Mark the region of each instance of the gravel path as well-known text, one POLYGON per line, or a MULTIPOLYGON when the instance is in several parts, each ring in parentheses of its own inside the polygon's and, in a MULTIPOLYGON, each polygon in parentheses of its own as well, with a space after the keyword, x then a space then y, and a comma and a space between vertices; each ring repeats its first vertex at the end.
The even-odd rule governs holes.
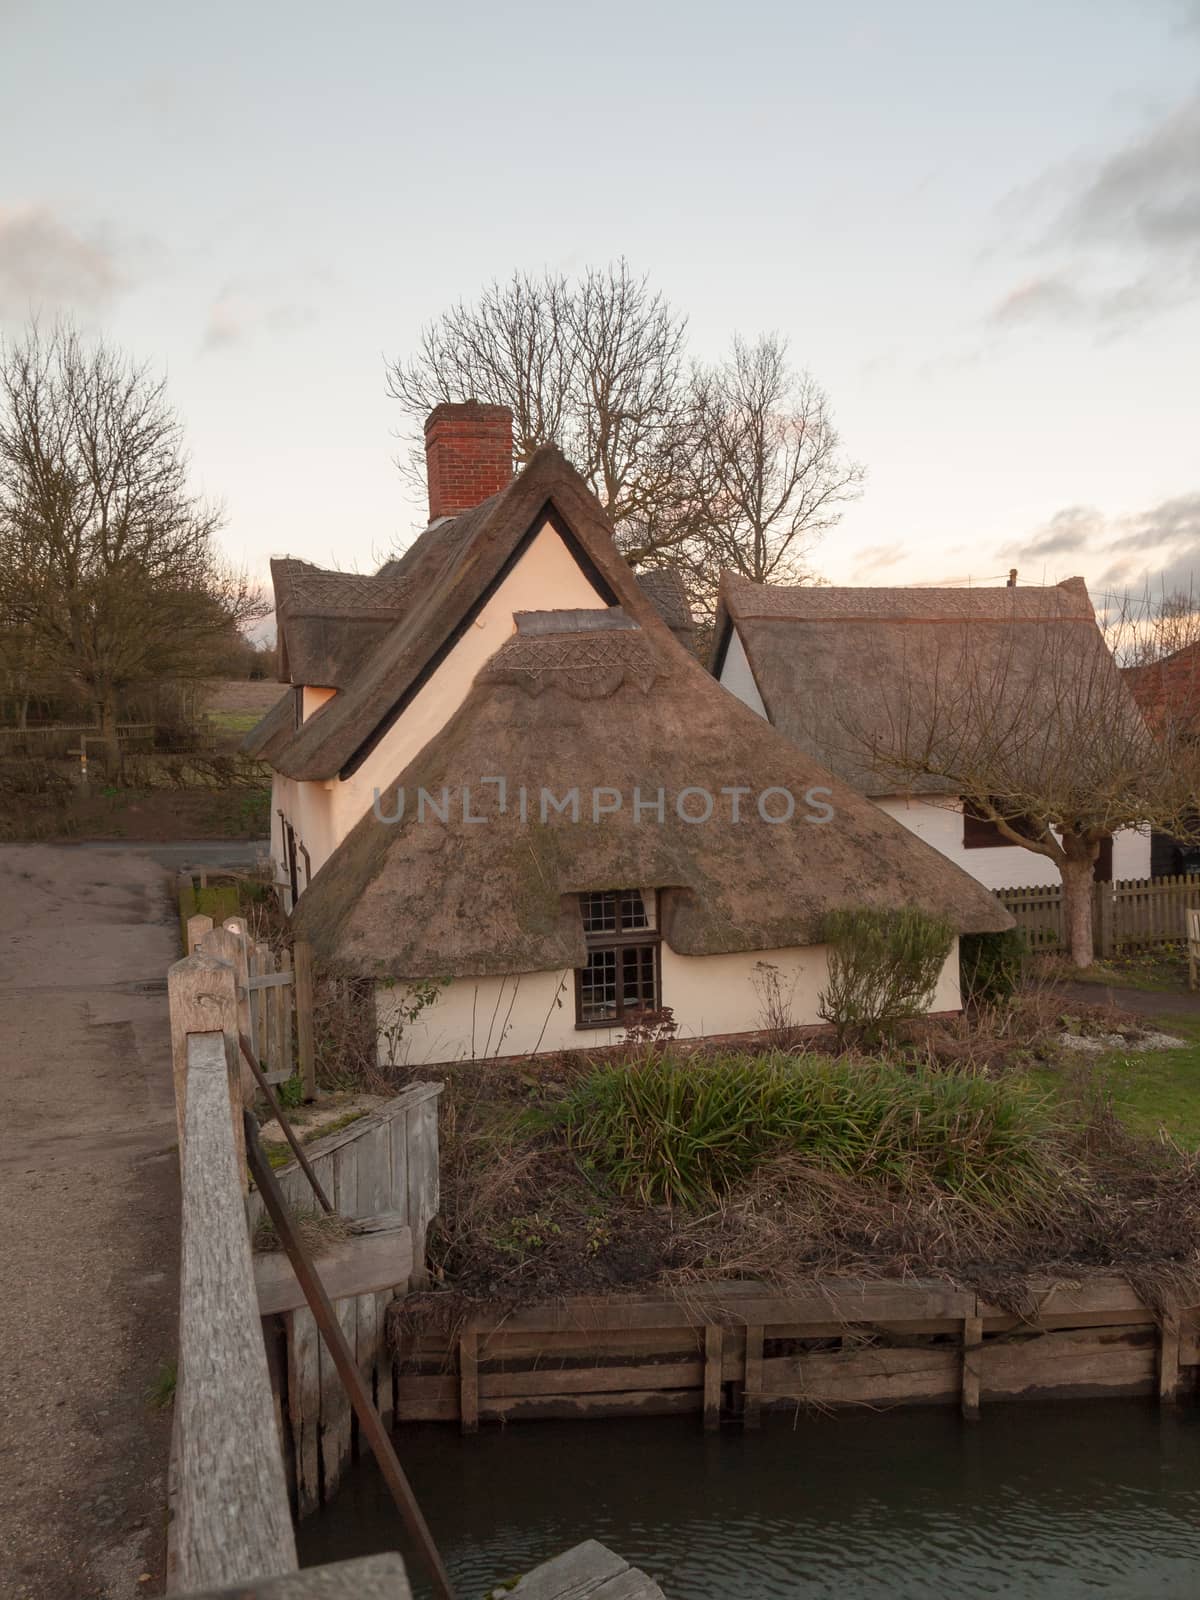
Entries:
POLYGON ((145 1393, 175 1352, 178 1238, 178 1175, 165 994, 165 970, 179 953, 164 867, 131 850, 96 852, 41 846, 6 846, 0 850, 0 1197, 4 1228, 0 1254, 0 1595, 6 1600, 113 1600, 161 1592, 169 1413, 150 1409, 145 1393))

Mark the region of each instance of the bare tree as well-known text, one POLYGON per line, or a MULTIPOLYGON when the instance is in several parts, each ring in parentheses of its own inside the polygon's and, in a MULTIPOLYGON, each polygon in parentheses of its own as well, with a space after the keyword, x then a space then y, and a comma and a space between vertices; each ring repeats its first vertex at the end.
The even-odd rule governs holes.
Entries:
MULTIPOLYGON (((1092 893, 1095 865, 1103 842, 1122 829, 1155 826, 1185 838, 1195 834, 1194 798, 1200 790, 1200 745, 1168 710, 1151 732, 1094 620, 1079 611, 1072 621, 1051 625, 995 613, 956 624, 910 629, 900 657, 881 654, 837 709, 849 751, 866 757, 874 771, 903 791, 942 793, 993 824, 1004 838, 1052 861, 1061 875, 1070 957, 1083 968, 1093 960, 1092 893)), ((1137 618, 1109 619, 1108 639, 1125 645, 1137 631, 1137 618)))
POLYGON ((69 323, 57 323, 47 334, 34 324, 21 339, 0 346, 0 623, 23 639, 41 668, 80 688, 94 706, 111 762, 118 759, 117 716, 121 693, 157 678, 205 675, 212 651, 227 642, 230 625, 263 613, 263 603, 242 576, 220 569, 212 546, 220 514, 189 494, 181 424, 167 402, 164 383, 102 342, 86 345, 69 323))
POLYGON ((790 370, 786 341, 771 333, 752 344, 735 337, 731 358, 721 365, 697 371, 694 380, 694 445, 691 460, 691 487, 704 567, 732 570, 755 582, 801 583, 809 576, 806 559, 818 537, 840 520, 845 504, 859 495, 864 477, 863 467, 844 457, 826 395, 811 375, 790 370))
MULTIPOLYGON (((785 343, 771 335, 751 346, 736 340, 732 360, 712 369, 686 367, 686 321, 624 262, 586 271, 578 281, 518 274, 506 283, 493 282, 475 305, 456 304, 425 331, 416 357, 388 365, 388 386, 417 430, 431 407, 445 400, 473 398, 508 405, 514 414, 514 449, 519 465, 541 444, 555 441, 577 465, 612 518, 619 544, 634 566, 668 559, 690 569, 701 605, 713 598, 722 565, 755 577, 794 577, 811 542, 839 519, 842 505, 859 491, 863 471, 843 458, 824 394, 811 378, 790 372, 785 343)), ((424 457, 416 437, 405 469, 415 481, 423 481, 424 457)))

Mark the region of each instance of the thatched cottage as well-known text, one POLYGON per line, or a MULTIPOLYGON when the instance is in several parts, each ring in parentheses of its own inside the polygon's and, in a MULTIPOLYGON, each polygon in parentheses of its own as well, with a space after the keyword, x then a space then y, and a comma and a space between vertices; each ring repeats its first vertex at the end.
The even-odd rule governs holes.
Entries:
MULTIPOLYGON (((248 740, 275 770, 272 857, 296 927, 333 971, 376 981, 382 1053, 414 1064, 617 1043, 640 1017, 669 1007, 682 1037, 752 1033, 764 1024, 768 990, 782 996, 794 1023, 812 1023, 827 970, 821 919, 833 906, 917 906, 947 918, 958 932, 1000 929, 1009 919, 988 892, 727 693, 685 647, 691 620, 677 584, 661 573, 639 580, 618 552, 601 506, 557 450, 545 447, 512 479, 508 414, 475 404, 438 407, 427 424, 431 524, 402 557, 364 579, 276 562, 281 672, 294 689, 248 740)), ((958 1008, 956 952, 951 952, 933 1006, 958 1008)))
MULTIPOLYGON (((995 723, 1066 741, 1059 759, 1074 762, 1094 739, 1088 718, 1131 716, 1134 707, 1103 639, 1082 577, 1053 585, 989 588, 777 587, 754 583, 728 572, 722 576, 712 667, 717 680, 815 760, 991 889, 1060 883, 1056 864, 1004 836, 993 822, 977 814, 948 783, 925 776, 899 791, 894 767, 873 762, 872 752, 920 745, 940 716, 994 717, 995 723), (1047 700, 1073 677, 1079 686, 1074 706, 1051 706, 1047 700)), ((1123 828, 1103 848, 1095 869, 1098 880, 1142 878, 1150 876, 1149 832, 1123 828)))

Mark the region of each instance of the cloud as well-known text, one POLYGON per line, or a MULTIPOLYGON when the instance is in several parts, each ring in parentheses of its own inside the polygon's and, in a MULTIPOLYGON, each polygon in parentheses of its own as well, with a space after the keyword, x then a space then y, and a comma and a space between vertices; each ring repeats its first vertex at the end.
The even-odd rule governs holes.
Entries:
POLYGON ((1136 601, 1143 593, 1153 597, 1178 590, 1200 592, 1200 490, 1168 499, 1135 513, 1110 518, 1094 507, 1078 506, 1061 509, 1028 540, 1011 546, 1003 553, 1019 567, 1049 562, 1052 580, 1083 570, 1093 591, 1093 598, 1106 604, 1127 594, 1136 601))
POLYGON ((317 318, 315 307, 297 300, 276 298, 269 285, 251 280, 232 280, 223 286, 208 309, 202 343, 204 350, 217 351, 246 343, 258 333, 285 334, 307 325, 317 318))
POLYGON ((102 234, 89 237, 71 228, 45 207, 0 212, 0 316, 19 317, 43 307, 72 307, 86 311, 101 309, 129 284, 114 244, 102 234))
POLYGON ((898 542, 890 544, 865 547, 857 554, 851 574, 852 579, 856 582, 862 581, 881 569, 893 566, 906 559, 911 552, 904 543, 898 542))
POLYGON ((1044 175, 1027 190, 1026 199, 1034 213, 1042 213, 1027 247, 1055 265, 1011 289, 990 308, 987 319, 994 327, 1009 328, 1043 322, 1087 322, 1109 332, 1122 332, 1189 301, 1200 289, 1200 92, 1195 92, 1127 143, 1087 163, 1044 175), (1053 195, 1053 215, 1043 215, 1053 195))

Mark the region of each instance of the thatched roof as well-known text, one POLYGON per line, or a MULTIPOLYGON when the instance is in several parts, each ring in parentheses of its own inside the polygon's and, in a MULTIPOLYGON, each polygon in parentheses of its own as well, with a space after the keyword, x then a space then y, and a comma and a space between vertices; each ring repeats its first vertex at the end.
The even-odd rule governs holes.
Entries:
POLYGON ((401 557, 385 565, 372 581, 394 585, 406 602, 399 617, 343 689, 305 722, 274 760, 277 769, 295 779, 318 780, 349 775, 373 748, 479 611, 547 517, 555 519, 570 549, 606 603, 620 603, 636 621, 658 623, 657 611, 616 549, 600 505, 555 446, 540 448, 508 487, 469 512, 433 523, 401 557))
POLYGON ((695 623, 686 587, 678 570, 672 566, 638 571, 636 575, 639 586, 646 594, 662 618, 681 641, 688 644, 694 631, 695 623))
MULTIPOLYGON (((897 740, 896 716, 908 710, 916 722, 949 680, 970 673, 978 690, 987 690, 996 719, 1032 716, 1039 674, 1047 676, 1047 662, 1069 656, 1083 674, 1116 676, 1082 577, 1045 587, 949 588, 770 587, 728 573, 722 574, 713 670, 719 677, 735 625, 771 723, 807 753, 865 794, 895 793, 896 780, 872 766, 871 748, 886 749, 897 740)), ((916 777, 910 787, 922 793, 951 793, 944 780, 916 777)))
MULTIPOLYGON (((949 861, 837 780, 720 687, 674 639, 655 612, 638 619, 627 600, 623 619, 598 611, 587 628, 576 613, 521 614, 518 633, 483 667, 461 708, 397 779, 406 796, 403 820, 391 825, 365 816, 318 873, 294 912, 295 927, 336 971, 413 979, 556 970, 583 964, 586 950, 576 895, 586 891, 631 886, 663 889, 663 937, 685 956, 761 950, 817 943, 824 913, 838 906, 918 907, 946 918, 960 931, 996 930, 1011 924, 995 897, 949 861), (773 824, 760 817, 756 798, 769 788, 787 789, 796 801, 795 820, 773 824), (714 798, 710 821, 683 822, 674 807, 680 791, 699 788, 714 798), (543 786, 558 799, 579 792, 579 821, 539 804, 543 786), (448 821, 417 813, 418 789, 439 800, 449 790, 448 821), (800 820, 822 812, 804 793, 825 789, 834 817, 823 825, 800 820), (635 791, 650 803, 663 788, 665 820, 633 810, 635 791), (738 822, 722 788, 743 788, 738 822), (507 780, 503 815, 496 787, 480 781, 491 776, 507 780), (621 809, 593 815, 594 792, 604 808, 620 793, 621 809), (470 788, 470 811, 486 822, 464 821, 463 788, 470 788)), ((694 793, 683 801, 697 815, 706 802, 694 793)), ((385 815, 396 807, 393 790, 383 800, 385 815)))
POLYGON ((294 734, 297 724, 296 691, 285 690, 267 713, 242 741, 242 749, 248 754, 275 765, 279 754, 294 734))
POLYGON ((270 562, 275 589, 280 677, 295 684, 344 689, 406 610, 412 598, 411 584, 401 577, 329 571, 289 558, 270 562))
POLYGON ((1200 729, 1200 643, 1191 643, 1159 660, 1124 669, 1123 677, 1151 728, 1160 729, 1168 725, 1177 731, 1194 736, 1200 729))

